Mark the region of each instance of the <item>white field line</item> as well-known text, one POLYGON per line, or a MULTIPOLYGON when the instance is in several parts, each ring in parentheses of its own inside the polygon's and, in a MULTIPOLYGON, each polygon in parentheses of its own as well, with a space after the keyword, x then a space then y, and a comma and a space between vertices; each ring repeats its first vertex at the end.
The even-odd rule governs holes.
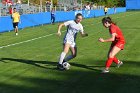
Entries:
MULTIPOLYGON (((17 45, 29 42, 43 38, 51 36, 57 33, 53 33, 51 34, 50 34, 42 36, 35 38, 24 41, 20 42, 7 45, 3 46, 0 46, 0 49, 8 47, 17 45)), ((121 18, 128 16, 135 15, 133 14, 128 14, 130 15, 125 15, 124 17, 124 15, 120 17, 116 17, 118 18, 116 19, 121 18)), ((100 24, 102 22, 99 22, 95 24, 100 24)), ((89 26, 94 24, 89 24, 91 25, 86 25, 89 26)), ((85 25, 84 27, 86 27, 85 25)), ((64 32, 63 30, 62 32, 64 32)), ((136 13, 135 12, 135 14, 136 14, 136 13)))

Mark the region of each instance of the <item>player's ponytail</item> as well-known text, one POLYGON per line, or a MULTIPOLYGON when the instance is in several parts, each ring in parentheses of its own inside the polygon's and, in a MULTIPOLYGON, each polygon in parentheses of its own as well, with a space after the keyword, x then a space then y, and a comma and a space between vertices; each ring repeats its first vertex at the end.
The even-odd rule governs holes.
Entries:
POLYGON ((115 25, 116 25, 116 23, 112 21, 113 20, 109 17, 104 17, 102 20, 102 22, 103 24, 107 22, 111 24, 111 23, 115 25))

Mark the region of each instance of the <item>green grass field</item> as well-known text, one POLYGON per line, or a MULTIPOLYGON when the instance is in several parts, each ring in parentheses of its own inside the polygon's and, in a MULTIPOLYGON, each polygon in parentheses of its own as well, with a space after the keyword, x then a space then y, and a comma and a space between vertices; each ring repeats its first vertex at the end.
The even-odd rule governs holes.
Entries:
MULTIPOLYGON (((70 61, 71 66, 70 70, 66 71, 57 71, 56 67, 59 56, 62 50, 62 41, 64 34, 60 37, 56 36, 58 24, 52 25, 48 25, 40 26, 32 28, 26 28, 19 31, 19 36, 15 36, 14 32, 0 33, 0 46, 8 46, 0 49, 0 93, 140 93, 140 33, 140 12, 130 12, 122 13, 114 15, 110 15, 119 26, 122 30, 126 39, 125 49, 118 54, 117 57, 124 62, 124 65, 118 69, 116 68, 114 63, 113 63, 109 74, 100 74, 101 70, 104 68, 105 62, 107 58, 107 54, 110 44, 111 43, 102 43, 98 42, 98 38, 102 37, 107 38, 110 36, 108 30, 103 27, 100 20, 104 17, 93 18, 91 19, 85 19, 82 21, 85 30, 90 36, 82 39, 78 34, 77 42, 78 50, 78 54, 76 58, 70 61), (20 43, 19 45, 19 41, 24 43, 20 43), (16 45, 10 45, 14 43, 16 45), (31 40, 30 42, 26 40, 31 40), (28 42, 23 42, 24 41, 28 42)), ((66 27, 62 30, 65 31, 66 27)))

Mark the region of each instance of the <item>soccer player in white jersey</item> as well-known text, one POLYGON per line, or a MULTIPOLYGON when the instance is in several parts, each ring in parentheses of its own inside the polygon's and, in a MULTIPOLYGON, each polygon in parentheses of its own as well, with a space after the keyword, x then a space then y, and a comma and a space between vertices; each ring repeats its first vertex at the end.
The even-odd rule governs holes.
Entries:
POLYGON ((63 45, 63 51, 60 56, 59 62, 57 67, 62 70, 63 68, 63 64, 62 66, 63 62, 64 62, 68 61, 76 57, 77 53, 77 49, 75 41, 76 39, 77 33, 80 32, 81 36, 84 37, 88 36, 88 34, 86 33, 84 33, 83 27, 81 23, 79 22, 81 22, 83 18, 82 14, 78 13, 76 16, 75 20, 68 21, 63 23, 59 25, 57 35, 60 36, 61 36, 61 31, 60 31, 63 26, 67 26, 67 31, 64 38, 63 45), (65 58, 66 54, 69 52, 69 48, 71 52, 71 55, 70 55, 65 58))

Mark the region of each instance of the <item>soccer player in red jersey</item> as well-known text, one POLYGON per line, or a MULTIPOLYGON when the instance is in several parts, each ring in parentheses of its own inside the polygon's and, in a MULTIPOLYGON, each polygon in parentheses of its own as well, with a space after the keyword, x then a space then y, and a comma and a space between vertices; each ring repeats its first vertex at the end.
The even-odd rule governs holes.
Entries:
POLYGON ((112 62, 115 62, 116 63, 118 68, 123 64, 123 62, 117 59, 116 54, 120 52, 120 51, 124 49, 125 41, 124 37, 121 30, 120 29, 111 19, 110 17, 104 17, 102 20, 103 25, 107 28, 109 28, 109 31, 111 35, 111 38, 106 39, 100 38, 99 39, 100 42, 112 42, 112 43, 109 50, 108 54, 108 58, 106 62, 106 66, 104 70, 103 69, 102 73, 108 73, 109 71, 110 65, 111 67, 112 62))

